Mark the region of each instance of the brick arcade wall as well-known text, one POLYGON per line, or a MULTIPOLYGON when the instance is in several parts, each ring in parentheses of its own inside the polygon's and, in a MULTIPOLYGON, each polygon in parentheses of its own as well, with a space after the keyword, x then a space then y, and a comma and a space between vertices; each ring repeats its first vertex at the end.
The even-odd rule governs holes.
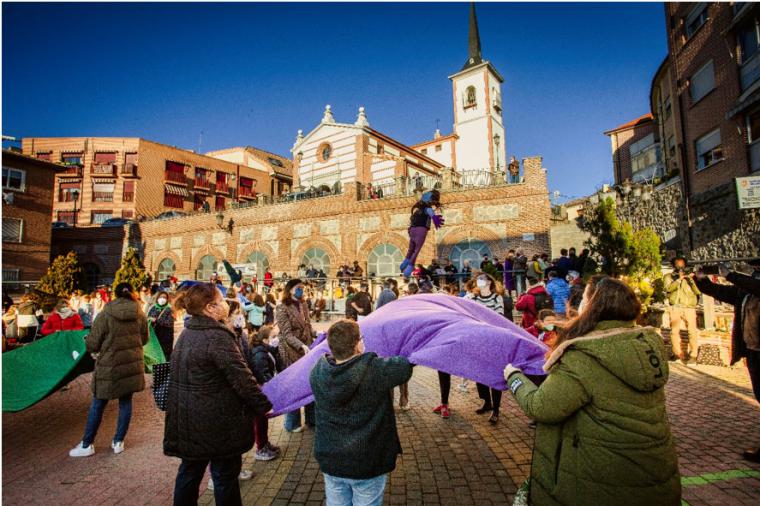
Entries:
MULTIPOLYGON (((231 210, 225 213, 224 224, 231 218, 234 223, 232 234, 218 228, 215 213, 158 221, 150 221, 139 224, 147 269, 154 274, 162 259, 169 258, 174 261, 178 278, 193 278, 201 257, 212 254, 218 261, 225 258, 235 263, 244 263, 251 253, 258 251, 267 256, 273 272, 295 273, 305 252, 311 248, 322 248, 330 257, 330 274, 334 274, 338 265, 358 260, 365 269, 368 255, 376 245, 391 243, 405 254, 408 243, 407 230, 410 210, 416 197, 389 197, 378 200, 357 200, 357 184, 347 185, 344 194, 297 202, 231 210)), ((447 257, 455 245, 470 238, 485 242, 493 254, 503 258, 509 248, 523 247, 528 254, 550 250, 550 208, 545 171, 541 166, 541 157, 523 159, 524 183, 462 190, 442 189, 442 201, 446 223, 442 229, 431 232, 419 258, 426 263, 434 257, 447 257)))

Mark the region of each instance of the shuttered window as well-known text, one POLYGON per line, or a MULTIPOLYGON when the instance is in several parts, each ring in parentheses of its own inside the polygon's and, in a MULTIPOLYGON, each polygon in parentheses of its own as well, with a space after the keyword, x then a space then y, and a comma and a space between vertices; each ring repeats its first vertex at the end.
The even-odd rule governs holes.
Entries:
POLYGON ((712 60, 711 60, 696 72, 692 77, 690 81, 689 88, 690 96, 693 104, 697 102, 715 88, 715 84, 714 65, 712 60))
POLYGON ((18 218, 10 218, 2 217, 2 238, 3 242, 7 242, 20 243, 22 239, 23 225, 23 220, 18 218))

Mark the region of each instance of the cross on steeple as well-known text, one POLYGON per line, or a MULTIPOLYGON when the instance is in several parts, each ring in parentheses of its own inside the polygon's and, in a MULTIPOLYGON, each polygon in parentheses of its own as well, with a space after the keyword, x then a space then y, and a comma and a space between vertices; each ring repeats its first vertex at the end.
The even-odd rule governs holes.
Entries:
POLYGON ((468 51, 468 58, 461 70, 465 70, 469 68, 480 64, 483 62, 482 58, 480 41, 474 1, 471 4, 469 26, 468 51))

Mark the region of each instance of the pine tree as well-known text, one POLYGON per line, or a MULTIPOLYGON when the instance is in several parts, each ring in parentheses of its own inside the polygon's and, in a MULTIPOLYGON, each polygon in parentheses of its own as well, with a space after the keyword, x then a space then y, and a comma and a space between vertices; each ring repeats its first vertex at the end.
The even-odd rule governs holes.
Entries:
POLYGON ((122 259, 120 267, 116 272, 113 286, 115 291, 117 285, 125 282, 130 284, 136 292, 143 286, 150 284, 151 280, 151 276, 146 272, 137 250, 134 248, 129 248, 122 259))
POLYGON ((54 259, 47 271, 40 280, 35 289, 40 295, 59 297, 69 297, 77 286, 81 270, 78 261, 77 255, 74 251, 70 251, 67 255, 60 255, 54 259))

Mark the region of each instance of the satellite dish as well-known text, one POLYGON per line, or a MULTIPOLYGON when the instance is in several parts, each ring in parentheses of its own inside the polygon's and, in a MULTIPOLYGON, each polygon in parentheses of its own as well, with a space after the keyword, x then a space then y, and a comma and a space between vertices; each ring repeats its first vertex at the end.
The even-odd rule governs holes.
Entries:
POLYGON ((11 205, 14 203, 14 193, 10 192, 3 192, 3 200, 4 204, 11 205))

